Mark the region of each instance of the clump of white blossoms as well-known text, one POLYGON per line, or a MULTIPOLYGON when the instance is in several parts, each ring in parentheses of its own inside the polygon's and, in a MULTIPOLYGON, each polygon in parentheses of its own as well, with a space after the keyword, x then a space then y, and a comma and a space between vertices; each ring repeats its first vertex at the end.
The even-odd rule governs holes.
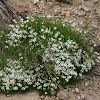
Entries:
MULTIPOLYGON (((6 35, 1 36, 1 41, 5 36, 4 43, 4 53, 7 53, 8 57, 4 59, 5 63, 5 64, 4 68, 0 69, 0 87, 2 91, 10 92, 11 91, 23 91, 31 87, 35 88, 42 92, 42 94, 50 94, 53 90, 57 90, 61 87, 65 87, 65 84, 69 83, 71 79, 77 79, 80 75, 80 77, 86 72, 90 71, 97 63, 99 54, 98 53, 94 51, 93 47, 86 48, 88 47, 81 45, 80 44, 83 40, 81 36, 79 36, 79 32, 77 35, 76 32, 69 26, 68 26, 60 24, 54 24, 44 19, 40 18, 27 17, 26 21, 22 18, 20 18, 20 24, 18 24, 14 19, 15 25, 10 25, 11 29, 9 33, 6 35)), ((2 65, 3 60, 0 60, 0 65, 2 65)))

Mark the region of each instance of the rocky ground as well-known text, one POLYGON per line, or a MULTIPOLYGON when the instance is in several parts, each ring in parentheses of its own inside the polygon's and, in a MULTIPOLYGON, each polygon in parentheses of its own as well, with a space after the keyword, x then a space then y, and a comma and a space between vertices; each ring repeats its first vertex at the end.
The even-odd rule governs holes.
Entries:
MULTIPOLYGON (((16 13, 24 17, 25 16, 30 15, 39 16, 43 16, 47 15, 48 18, 55 18, 62 19, 64 23, 66 21, 67 21, 72 24, 71 25, 75 27, 75 29, 80 30, 80 31, 85 30, 85 32, 91 35, 94 35, 93 41, 96 45, 96 49, 99 53, 100 51, 100 5, 100 0, 71 0, 72 1, 70 4, 69 0, 63 0, 68 2, 62 3, 64 2, 57 2, 58 0, 36 0, 7 0, 10 5, 14 8, 16 13)), ((92 74, 83 76, 83 77, 76 85, 67 87, 66 89, 62 89, 62 90, 58 92, 57 97, 53 96, 42 96, 40 97, 38 93, 34 91, 23 95, 20 94, 5 96, 2 94, 0 94, 0 100, 39 100, 100 100, 100 65, 98 65, 98 67, 94 70, 92 74)), ((62 0, 60 0, 60 1, 64 1, 62 0)))

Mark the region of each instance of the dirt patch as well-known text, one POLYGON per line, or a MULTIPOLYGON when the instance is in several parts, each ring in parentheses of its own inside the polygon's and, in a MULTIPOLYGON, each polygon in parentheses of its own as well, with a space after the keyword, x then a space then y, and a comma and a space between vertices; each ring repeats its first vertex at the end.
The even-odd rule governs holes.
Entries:
POLYGON ((31 92, 21 95, 23 94, 10 95, 6 95, 8 96, 1 94, 0 95, 0 100, 40 100, 40 96, 39 96, 38 92, 34 91, 32 92, 31 92))

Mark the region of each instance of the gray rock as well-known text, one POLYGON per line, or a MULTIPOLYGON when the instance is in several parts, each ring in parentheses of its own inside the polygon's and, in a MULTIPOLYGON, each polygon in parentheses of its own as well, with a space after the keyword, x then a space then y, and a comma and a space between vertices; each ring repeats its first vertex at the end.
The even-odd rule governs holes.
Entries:
POLYGON ((86 16, 84 15, 87 14, 83 11, 77 11, 76 14, 80 17, 86 16))
POLYGON ((34 0, 34 4, 37 5, 40 1, 41 0, 34 0))
POLYGON ((82 93, 81 95, 81 100, 84 100, 85 98, 85 97, 82 93))
POLYGON ((98 0, 92 0, 94 4, 98 3, 100 1, 98 0))
POLYGON ((80 100, 81 97, 79 96, 77 96, 77 99, 80 100))
POLYGON ((82 75, 80 78, 81 80, 86 79, 87 76, 86 75, 82 75))
POLYGON ((75 89, 72 89, 72 92, 75 93, 75 89))
POLYGON ((82 6, 81 9, 86 10, 84 11, 89 12, 90 10, 91 9, 85 6, 82 6))
POLYGON ((65 3, 73 4, 73 0, 55 0, 57 1, 65 3))
POLYGON ((82 21, 78 24, 83 28, 85 28, 87 25, 88 24, 84 21, 82 21))
POLYGON ((55 89, 54 91, 53 89, 51 92, 51 95, 55 95, 56 93, 55 89))
POLYGON ((52 7, 53 7, 53 2, 48 2, 49 6, 52 7))
POLYGON ((79 4, 78 9, 81 9, 87 12, 91 11, 89 10, 91 9, 84 5, 80 5, 79 4))
MULTIPOLYGON (((9 26, 7 25, 11 24, 11 20, 14 16, 14 13, 12 9, 11 10, 11 6, 9 6, 6 2, 5 4, 0 1, 0 30, 5 30, 9 29, 9 26)), ((16 17, 17 19, 17 16, 16 17)))
POLYGON ((49 97, 51 96, 46 96, 44 100, 53 100, 49 97))

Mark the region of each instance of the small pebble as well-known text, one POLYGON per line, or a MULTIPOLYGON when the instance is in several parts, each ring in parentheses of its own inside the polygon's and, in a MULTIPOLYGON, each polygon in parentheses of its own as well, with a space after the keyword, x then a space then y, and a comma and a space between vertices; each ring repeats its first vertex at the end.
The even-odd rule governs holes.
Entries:
POLYGON ((77 96, 77 99, 79 100, 80 98, 80 96, 77 96))
POLYGON ((75 88, 75 92, 78 93, 79 93, 79 89, 77 88, 75 88))
POLYGON ((55 96, 51 96, 51 99, 55 99, 57 97, 55 96))
POLYGON ((81 95, 81 100, 84 100, 85 98, 85 97, 82 93, 81 95))
POLYGON ((10 97, 10 95, 7 95, 7 97, 10 97))
POLYGON ((70 12, 68 11, 64 14, 66 14, 66 17, 70 17, 70 12))
POLYGON ((85 87, 89 86, 89 82, 85 82, 85 87))
POLYGON ((43 95, 39 98, 44 99, 45 99, 45 95, 43 95))
POLYGON ((95 4, 99 2, 99 0, 93 0, 94 5, 95 4))

